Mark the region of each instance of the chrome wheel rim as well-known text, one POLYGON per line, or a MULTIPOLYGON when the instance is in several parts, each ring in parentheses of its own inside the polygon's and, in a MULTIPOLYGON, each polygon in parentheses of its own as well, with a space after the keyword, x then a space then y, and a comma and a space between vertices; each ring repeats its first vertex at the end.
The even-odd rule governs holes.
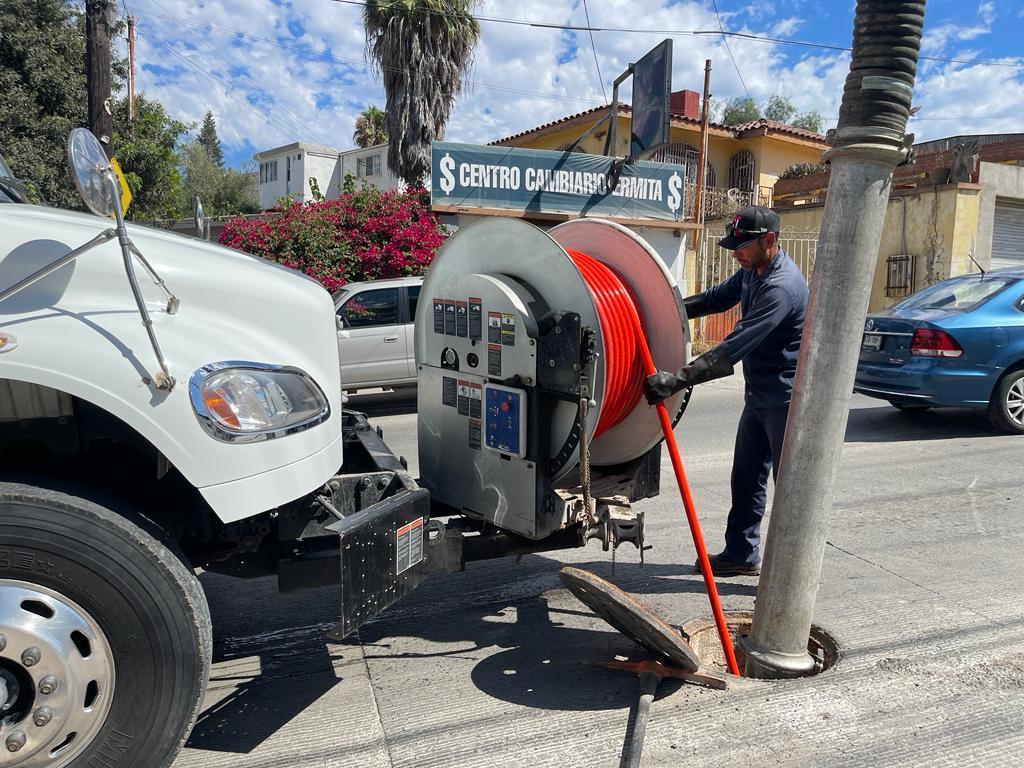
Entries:
POLYGON ((1020 378, 1008 389, 1005 401, 1005 408, 1008 416, 1014 423, 1020 426, 1024 426, 1024 378, 1020 378))
POLYGON ((39 585, 13 580, 0 580, 0 768, 59 768, 68 764, 90 744, 103 726, 113 698, 115 670, 110 645, 103 631, 87 611, 64 595, 39 585))

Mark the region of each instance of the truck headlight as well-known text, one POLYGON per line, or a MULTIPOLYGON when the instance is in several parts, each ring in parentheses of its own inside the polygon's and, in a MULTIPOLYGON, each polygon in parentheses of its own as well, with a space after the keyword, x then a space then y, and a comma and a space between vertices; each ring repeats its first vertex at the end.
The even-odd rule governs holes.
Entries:
POLYGON ((330 414, 329 404, 323 392, 309 375, 297 368, 246 362, 223 362, 205 366, 194 373, 190 380, 190 394, 192 405, 201 424, 215 438, 228 442, 248 442, 275 438, 309 428, 326 420, 330 414))

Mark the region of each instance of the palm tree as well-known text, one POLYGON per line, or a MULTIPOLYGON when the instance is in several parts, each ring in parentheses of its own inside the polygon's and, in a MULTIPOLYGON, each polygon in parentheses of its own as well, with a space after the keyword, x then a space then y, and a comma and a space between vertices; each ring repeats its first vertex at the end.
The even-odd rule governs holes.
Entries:
POLYGON ((385 113, 374 105, 369 105, 356 119, 353 140, 358 147, 365 148, 389 142, 385 113))
POLYGON ((367 0, 363 14, 367 40, 366 54, 380 72, 386 96, 387 132, 389 136, 388 167, 410 186, 420 185, 429 171, 431 141, 442 138, 456 96, 462 91, 463 79, 471 65, 473 49, 480 36, 480 26, 470 12, 477 0, 367 0))

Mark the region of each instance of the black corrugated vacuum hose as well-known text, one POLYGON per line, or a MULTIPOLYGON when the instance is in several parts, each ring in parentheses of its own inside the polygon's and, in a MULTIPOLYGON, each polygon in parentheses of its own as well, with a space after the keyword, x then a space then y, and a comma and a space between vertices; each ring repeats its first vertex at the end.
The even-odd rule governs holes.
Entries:
POLYGON ((908 121, 924 18, 925 2, 902 0, 858 0, 855 14, 851 68, 846 80, 838 124, 838 143, 845 143, 843 134, 851 129, 860 134, 867 132, 874 133, 877 139, 887 138, 896 143, 901 142, 908 121))

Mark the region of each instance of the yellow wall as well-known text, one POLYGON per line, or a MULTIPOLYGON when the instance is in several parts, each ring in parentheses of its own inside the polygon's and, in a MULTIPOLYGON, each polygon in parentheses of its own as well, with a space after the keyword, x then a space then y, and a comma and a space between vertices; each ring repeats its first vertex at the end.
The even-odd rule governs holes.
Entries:
MULTIPOLYGON (((715 170, 716 187, 725 188, 730 187, 728 174, 729 162, 733 155, 748 148, 755 156, 755 181, 761 185, 771 187, 786 168, 796 163, 817 163, 822 150, 773 137, 762 136, 740 140, 729 137, 710 135, 708 143, 708 162, 715 170)), ((515 141, 514 146, 540 149, 557 150, 569 144, 589 128, 592 123, 569 127, 540 136, 527 136, 515 141)), ((617 156, 625 156, 629 153, 630 119, 619 116, 616 131, 617 156)), ((671 136, 672 142, 685 142, 696 148, 700 147, 700 131, 696 128, 684 128, 673 126, 671 136)), ((580 145, 583 151, 592 154, 601 154, 604 150, 606 125, 602 127, 580 145)))
MULTIPOLYGON (((978 226, 980 197, 978 190, 955 185, 927 189, 919 193, 890 199, 886 213, 869 303, 869 311, 878 311, 899 302, 902 297, 887 297, 885 292, 886 278, 886 257, 904 252, 901 236, 904 200, 906 205, 905 251, 916 258, 916 271, 913 292, 942 279, 977 270, 967 255, 973 246, 978 226)), ((782 229, 811 230, 820 228, 824 210, 821 205, 780 211, 782 229)))

